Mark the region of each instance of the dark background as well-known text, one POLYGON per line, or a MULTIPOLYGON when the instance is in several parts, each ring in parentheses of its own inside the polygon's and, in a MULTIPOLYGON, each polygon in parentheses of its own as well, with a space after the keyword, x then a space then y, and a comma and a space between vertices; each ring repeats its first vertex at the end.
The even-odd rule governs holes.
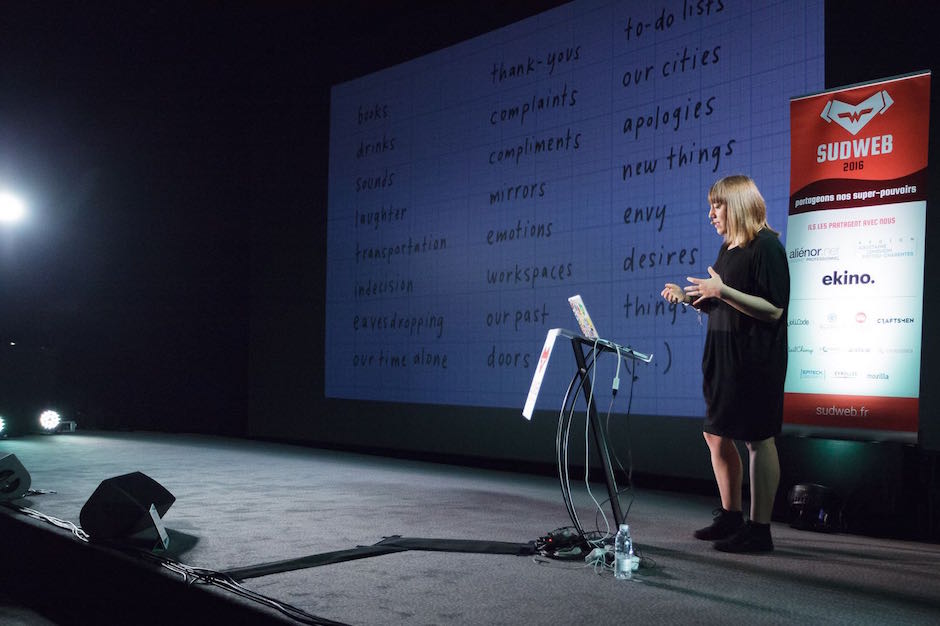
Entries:
MULTIPOLYGON (((541 413, 529 424, 516 411, 327 400, 323 393, 328 129, 330 86, 425 54, 556 6, 561 2, 233 2, 16 2, 0 6, 0 185, 26 196, 31 218, 24 224, 0 227, 0 397, 3 414, 23 430, 49 402, 84 429, 141 429, 277 439, 441 460, 544 470, 553 460, 555 416, 541 413)), ((920 445, 851 443, 834 448, 829 441, 784 437, 779 441, 785 471, 781 490, 798 481, 829 482, 849 497, 862 486, 902 500, 885 505, 894 518, 913 513, 933 533, 935 520, 923 520, 920 504, 935 486, 940 433, 936 326, 924 323, 920 445)), ((935 40, 940 11, 927 3, 826 2, 826 81, 829 88, 940 66, 935 40)), ((644 475, 707 480, 711 473, 697 420, 633 417, 632 434, 635 466, 644 475)), ((934 165, 928 206, 927 285, 938 272, 938 176, 934 165)), ((932 87, 931 162, 938 163, 936 75, 932 87)), ((937 289, 925 290, 925 321, 938 313, 937 289)))

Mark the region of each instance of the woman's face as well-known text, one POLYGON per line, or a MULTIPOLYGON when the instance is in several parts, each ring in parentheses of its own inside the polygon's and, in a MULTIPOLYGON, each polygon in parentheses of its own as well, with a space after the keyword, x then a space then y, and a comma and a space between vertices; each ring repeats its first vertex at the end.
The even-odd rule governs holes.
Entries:
POLYGON ((708 215, 711 223, 715 227, 717 234, 723 237, 727 234, 726 209, 726 205, 723 203, 711 203, 708 215))

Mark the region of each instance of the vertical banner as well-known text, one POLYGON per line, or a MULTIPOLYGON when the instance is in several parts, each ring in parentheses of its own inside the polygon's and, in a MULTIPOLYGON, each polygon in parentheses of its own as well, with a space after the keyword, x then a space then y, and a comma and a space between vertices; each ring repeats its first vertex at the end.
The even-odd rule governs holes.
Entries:
POLYGON ((788 321, 789 359, 785 388, 785 423, 807 426, 917 433, 923 303, 930 73, 926 72, 839 89, 791 100, 791 177, 787 245, 792 287, 788 321))

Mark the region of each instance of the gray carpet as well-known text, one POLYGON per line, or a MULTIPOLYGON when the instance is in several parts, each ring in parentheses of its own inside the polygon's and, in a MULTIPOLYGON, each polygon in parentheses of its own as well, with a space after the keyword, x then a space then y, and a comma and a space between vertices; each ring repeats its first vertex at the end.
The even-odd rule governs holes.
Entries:
MULTIPOLYGON (((801 531, 776 523, 772 526, 777 551, 769 555, 733 555, 715 552, 708 544, 691 538, 691 530, 708 522, 715 502, 709 498, 643 489, 637 493, 629 515, 633 536, 648 564, 629 582, 616 581, 608 570, 599 574, 580 563, 501 555, 408 551, 248 579, 245 586, 322 617, 354 624, 453 624, 618 623, 884 624, 933 624, 940 618, 940 545, 801 531)), ((555 479, 389 459, 283 445, 197 436, 144 433, 77 433, 0 441, 0 452, 13 452, 32 475, 33 489, 56 491, 27 498, 22 504, 59 518, 78 522, 80 509, 102 479, 136 470, 148 474, 178 498, 164 518, 181 562, 222 571, 370 544, 392 536, 527 542, 569 522, 555 479)), ((582 521, 595 518, 583 481, 575 489, 582 521)), ((27 624, 15 602, 0 600, 0 620, 6 615, 27 624)), ((603 485, 593 484, 594 494, 603 498, 603 485)), ((690 451, 708 462, 705 449, 690 451)))

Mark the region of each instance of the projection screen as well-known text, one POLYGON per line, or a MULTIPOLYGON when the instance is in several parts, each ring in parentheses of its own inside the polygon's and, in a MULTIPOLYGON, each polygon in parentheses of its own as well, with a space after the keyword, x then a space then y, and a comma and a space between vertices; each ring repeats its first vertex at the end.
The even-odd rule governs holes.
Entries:
MULTIPOLYGON (((602 337, 655 356, 650 364, 637 366, 632 411, 649 415, 702 416, 701 369, 704 323, 691 308, 668 305, 658 296, 665 282, 706 275, 721 243, 707 219, 706 189, 719 177, 738 172, 754 177, 767 200, 771 226, 785 234, 789 193, 789 100, 823 88, 823 2, 713 0, 661 2, 577 1, 454 46, 334 87, 331 98, 325 391, 332 398, 521 409, 548 329, 578 329, 566 299, 580 293, 602 337)), ((568 354, 553 359, 537 408, 556 409, 574 367, 568 354)), ((609 392, 616 359, 598 361, 599 398, 609 392)))

